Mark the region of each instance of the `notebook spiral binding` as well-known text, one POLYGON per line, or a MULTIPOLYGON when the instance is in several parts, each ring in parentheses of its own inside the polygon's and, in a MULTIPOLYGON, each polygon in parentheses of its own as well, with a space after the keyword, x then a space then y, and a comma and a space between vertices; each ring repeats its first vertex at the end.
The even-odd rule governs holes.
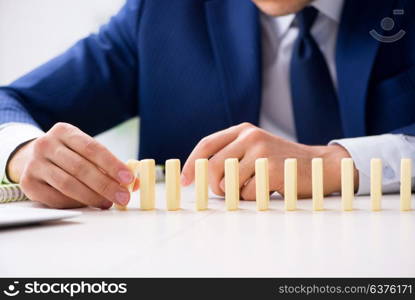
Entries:
POLYGON ((23 192, 18 184, 2 184, 4 185, 0 185, 0 203, 4 203, 22 201, 28 200, 28 199, 23 192))

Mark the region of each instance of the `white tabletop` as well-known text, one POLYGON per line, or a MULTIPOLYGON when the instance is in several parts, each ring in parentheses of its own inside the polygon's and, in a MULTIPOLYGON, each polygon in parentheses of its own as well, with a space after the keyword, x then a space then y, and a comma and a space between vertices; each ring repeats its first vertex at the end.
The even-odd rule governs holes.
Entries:
MULTIPOLYGON (((311 212, 311 200, 298 200, 298 211, 284 212, 282 199, 272 199, 269 212, 256 212, 254 202, 241 201, 239 211, 225 212, 223 199, 213 198, 209 200, 210 210, 199 212, 194 211, 194 188, 182 189, 182 210, 171 212, 165 211, 164 186, 157 185, 157 211, 139 211, 138 206, 138 195, 134 195, 129 211, 82 209, 83 215, 70 220, 32 226, 0 230, 0 276, 20 277, 25 276, 105 276, 113 277, 136 276, 181 276, 238 276, 314 277, 351 276, 415 276, 415 211, 399 212, 399 195, 384 196, 382 200, 383 210, 379 212, 370 212, 369 197, 357 197, 354 202, 355 210, 351 212, 341 212, 340 207, 340 198, 334 197, 324 199, 326 210, 322 212, 311 212)), ((4 204, 4 205, 27 206, 37 206, 32 202, 4 204)))

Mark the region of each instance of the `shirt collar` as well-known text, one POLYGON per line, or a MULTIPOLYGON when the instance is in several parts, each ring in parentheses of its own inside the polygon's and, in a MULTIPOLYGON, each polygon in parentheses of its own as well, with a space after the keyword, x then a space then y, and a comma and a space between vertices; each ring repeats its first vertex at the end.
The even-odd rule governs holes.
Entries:
POLYGON ((341 14, 344 2, 344 0, 316 0, 311 3, 311 5, 315 7, 320 13, 328 17, 334 21, 338 23, 340 23, 341 14))
MULTIPOLYGON (((340 21, 344 0, 314 0, 310 5, 316 8, 319 12, 337 23, 340 23, 340 21)), ((289 29, 293 22, 296 14, 291 14, 277 17, 267 16, 264 14, 262 14, 265 18, 272 22, 275 22, 278 26, 279 31, 276 35, 280 36, 284 35, 289 29)))

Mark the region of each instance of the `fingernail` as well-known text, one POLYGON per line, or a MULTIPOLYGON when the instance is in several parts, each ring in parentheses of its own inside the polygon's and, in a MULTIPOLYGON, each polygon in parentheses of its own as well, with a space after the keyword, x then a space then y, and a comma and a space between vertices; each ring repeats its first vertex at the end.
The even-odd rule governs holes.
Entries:
POLYGON ((115 195, 116 200, 118 203, 119 204, 123 205, 127 205, 129 201, 130 196, 129 193, 125 192, 117 192, 115 195))
POLYGON ((220 183, 220 188, 223 190, 221 191, 225 191, 225 184, 223 178, 220 183))
POLYGON ((187 177, 182 174, 181 177, 181 184, 184 186, 188 185, 188 181, 187 177))
POLYGON ((121 183, 126 184, 128 184, 132 182, 134 178, 133 177, 132 173, 129 171, 120 171, 118 174, 119 180, 120 178, 121 183))

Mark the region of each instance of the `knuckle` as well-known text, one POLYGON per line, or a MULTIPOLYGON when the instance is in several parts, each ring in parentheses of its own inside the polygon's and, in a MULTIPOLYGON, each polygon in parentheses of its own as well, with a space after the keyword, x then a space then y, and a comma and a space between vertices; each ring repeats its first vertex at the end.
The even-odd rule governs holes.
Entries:
POLYGON ((60 146, 56 147, 53 151, 53 157, 56 158, 62 158, 66 157, 65 152, 65 148, 63 146, 60 146))
POLYGON ((244 137, 243 137, 245 141, 251 143, 255 143, 261 140, 262 136, 262 132, 260 129, 256 128, 250 128, 244 133, 244 137))
POLYGON ((72 130, 73 126, 67 123, 62 122, 58 122, 52 127, 50 131, 55 134, 62 134, 67 131, 70 130, 72 130))
POLYGON ((212 146, 212 139, 208 137, 203 138, 199 143, 199 147, 197 147, 203 150, 206 150, 211 148, 212 146))
POLYGON ((248 122, 244 122, 240 124, 239 123, 239 127, 241 127, 243 129, 248 129, 254 127, 254 125, 248 122))
POLYGON ((66 176, 58 180, 57 181, 56 183, 58 190, 62 191, 66 191, 70 190, 73 186, 74 185, 73 182, 69 176, 66 176))
POLYGON ((112 185, 110 181, 111 180, 99 180, 97 184, 97 192, 102 195, 109 195, 112 185))
POLYGON ((85 164, 84 164, 82 159, 80 158, 74 158, 70 165, 71 171, 70 169, 71 174, 77 178, 84 177, 82 176, 86 173, 86 169, 85 164))
POLYGON ((51 143, 50 139, 46 136, 44 136, 37 139, 36 139, 33 145, 34 154, 36 155, 40 155, 46 152, 50 147, 51 143))
POLYGON ((99 150, 100 150, 100 146, 98 142, 93 139, 90 139, 85 145, 84 150, 87 155, 96 155, 99 150))

